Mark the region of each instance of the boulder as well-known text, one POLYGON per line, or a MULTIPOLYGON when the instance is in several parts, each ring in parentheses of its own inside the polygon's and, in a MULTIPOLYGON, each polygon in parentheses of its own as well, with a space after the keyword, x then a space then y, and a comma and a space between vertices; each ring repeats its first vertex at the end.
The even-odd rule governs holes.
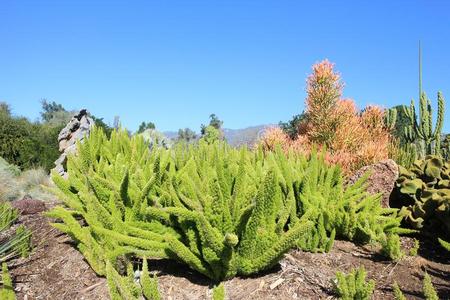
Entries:
POLYGON ((383 207, 389 207, 389 198, 394 188, 395 183, 399 175, 398 166, 393 160, 389 159, 367 166, 363 167, 357 171, 348 179, 347 184, 352 184, 362 177, 366 172, 370 172, 370 175, 367 181, 368 186, 367 190, 370 194, 374 194, 381 193, 382 197, 381 203, 383 207))
POLYGON ((82 109, 75 115, 72 118, 69 122, 61 131, 58 136, 59 148, 61 155, 55 162, 55 167, 53 170, 62 176, 67 177, 66 168, 67 154, 76 152, 76 145, 77 141, 81 141, 87 136, 89 136, 90 131, 94 123, 93 119, 89 117, 89 115, 86 109, 82 109))

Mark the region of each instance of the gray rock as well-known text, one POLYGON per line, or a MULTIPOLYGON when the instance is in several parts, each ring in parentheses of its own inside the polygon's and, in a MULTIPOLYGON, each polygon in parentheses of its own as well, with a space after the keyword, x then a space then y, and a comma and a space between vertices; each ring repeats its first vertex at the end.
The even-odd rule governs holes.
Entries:
POLYGON ((389 207, 389 197, 393 190, 396 181, 399 175, 398 166, 392 159, 388 159, 372 165, 363 167, 357 171, 348 179, 347 184, 352 184, 362 177, 366 172, 370 172, 370 175, 367 181, 368 186, 367 190, 370 194, 374 194, 381 193, 382 197, 381 203, 383 207, 389 207))
POLYGON ((89 117, 86 109, 82 109, 76 114, 72 118, 69 122, 61 131, 58 136, 59 148, 61 155, 55 162, 55 167, 53 170, 65 178, 67 178, 66 168, 67 156, 69 154, 76 153, 76 145, 77 141, 83 141, 89 134, 91 129, 94 124, 93 119, 89 117))

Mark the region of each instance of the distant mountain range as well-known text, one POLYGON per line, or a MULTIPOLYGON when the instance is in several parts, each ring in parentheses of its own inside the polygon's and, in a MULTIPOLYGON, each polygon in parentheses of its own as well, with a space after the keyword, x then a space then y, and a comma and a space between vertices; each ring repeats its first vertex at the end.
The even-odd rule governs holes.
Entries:
MULTIPOLYGON (((253 126, 242 129, 230 129, 224 128, 223 130, 225 138, 229 144, 235 147, 237 146, 246 145, 250 146, 254 145, 265 129, 269 127, 274 126, 273 124, 263 125, 253 126)), ((178 132, 171 131, 163 132, 165 136, 173 140, 177 138, 178 132)))

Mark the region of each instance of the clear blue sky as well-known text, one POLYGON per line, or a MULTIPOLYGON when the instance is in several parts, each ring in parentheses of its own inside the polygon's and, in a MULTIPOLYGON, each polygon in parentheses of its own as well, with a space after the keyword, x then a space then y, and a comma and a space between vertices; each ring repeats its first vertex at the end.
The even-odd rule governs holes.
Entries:
POLYGON ((326 58, 335 63, 346 83, 345 96, 355 99, 360 107, 369 104, 379 104, 385 107, 407 103, 418 95, 417 46, 419 38, 423 44, 424 89, 436 104, 436 91, 441 90, 447 98, 446 131, 450 130, 450 1, 205 1, 49 1, 1 0, 0 5, 0 100, 10 103, 15 114, 26 116, 33 120, 39 117, 40 99, 45 98, 62 104, 68 109, 85 107, 111 124, 115 115, 120 115, 123 126, 134 130, 142 120, 153 121, 160 130, 176 130, 184 126, 197 130, 200 124, 208 122, 209 113, 215 113, 224 120, 226 128, 237 128, 286 120, 303 110, 305 94, 305 79, 313 63, 326 58))

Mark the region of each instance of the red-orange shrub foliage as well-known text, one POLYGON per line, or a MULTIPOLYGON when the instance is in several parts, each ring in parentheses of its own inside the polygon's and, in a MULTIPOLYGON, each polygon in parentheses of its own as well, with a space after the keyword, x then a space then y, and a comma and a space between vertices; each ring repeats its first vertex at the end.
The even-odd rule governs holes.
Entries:
POLYGON ((384 125, 384 110, 376 106, 368 106, 361 113, 352 99, 341 99, 343 85, 339 74, 334 71, 334 65, 326 60, 313 66, 313 73, 307 78, 306 119, 299 127, 298 137, 294 140, 290 139, 280 128, 270 128, 260 141, 266 150, 273 150, 278 143, 286 151, 294 151, 309 153, 314 146, 319 149, 325 147, 327 151, 326 160, 331 163, 340 165, 347 175, 363 166, 388 158, 391 135, 384 125))
POLYGON ((265 130, 263 135, 259 141, 259 143, 263 148, 266 151, 273 151, 275 150, 277 146, 280 146, 284 149, 289 145, 290 141, 289 137, 281 128, 277 127, 270 127, 265 130))

